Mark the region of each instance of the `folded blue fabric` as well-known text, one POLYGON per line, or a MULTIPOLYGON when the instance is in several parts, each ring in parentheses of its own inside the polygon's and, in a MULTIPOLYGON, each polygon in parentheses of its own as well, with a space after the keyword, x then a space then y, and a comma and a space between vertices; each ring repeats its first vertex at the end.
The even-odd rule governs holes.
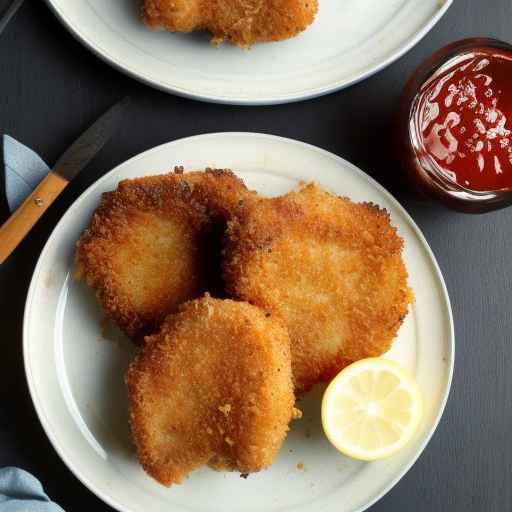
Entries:
POLYGON ((47 164, 32 150, 11 137, 3 134, 2 141, 4 169, 3 177, 4 183, 0 185, 4 187, 9 210, 14 211, 42 180, 49 171, 47 164))
POLYGON ((0 512, 64 512, 62 508, 51 501, 45 493, 41 484, 38 480, 29 473, 21 469, 10 467, 0 469, 0 512))

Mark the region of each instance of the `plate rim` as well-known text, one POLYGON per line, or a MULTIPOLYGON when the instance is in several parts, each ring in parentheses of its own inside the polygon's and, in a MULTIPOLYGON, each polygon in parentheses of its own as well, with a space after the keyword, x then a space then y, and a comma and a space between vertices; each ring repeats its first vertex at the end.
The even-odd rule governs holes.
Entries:
POLYGON ((241 97, 227 97, 188 90, 178 86, 166 85, 153 78, 144 76, 135 69, 130 68, 129 64, 117 62, 114 57, 109 55, 91 40, 87 39, 77 26, 73 26, 65 17, 53 0, 46 0, 46 3, 63 26, 72 34, 74 38, 95 55, 115 69, 130 77, 155 89, 189 99, 218 104, 252 106, 275 105, 304 101, 340 91, 367 79, 383 70, 398 60, 418 44, 437 24, 456 0, 443 0, 435 14, 421 27, 419 31, 396 48, 388 58, 353 77, 347 80, 339 80, 327 85, 311 90, 276 97, 270 96, 266 98, 252 99, 241 97))
POLYGON ((44 258, 60 227, 67 219, 70 212, 78 206, 91 191, 121 167, 143 158, 153 152, 161 151, 165 147, 191 141, 201 138, 232 137, 256 137, 301 146, 309 150, 334 159, 365 179, 382 194, 402 215, 427 253, 445 302, 449 332, 449 365, 447 379, 437 414, 430 429, 407 464, 403 468, 370 502, 352 512, 363 512, 380 500, 405 476, 424 451, 438 427, 445 410, 452 386, 455 360, 455 333, 452 306, 445 281, 439 265, 429 244, 422 232, 408 212, 390 192, 372 177, 344 158, 322 148, 294 139, 257 132, 215 132, 185 137, 158 145, 140 153, 120 163, 86 188, 67 209, 53 229, 40 254, 32 275, 24 307, 22 337, 24 370, 30 396, 40 423, 50 443, 70 472, 90 491, 107 504, 120 512, 132 512, 132 510, 117 502, 116 499, 98 490, 95 484, 82 476, 72 461, 65 456, 57 436, 53 434, 46 422, 46 416, 33 379, 29 358, 29 328, 31 307, 44 258))

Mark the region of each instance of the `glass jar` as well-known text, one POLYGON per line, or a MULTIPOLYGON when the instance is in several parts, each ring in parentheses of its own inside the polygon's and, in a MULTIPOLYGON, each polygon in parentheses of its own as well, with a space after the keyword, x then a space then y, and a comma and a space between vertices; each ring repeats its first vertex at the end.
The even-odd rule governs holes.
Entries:
POLYGON ((397 139, 400 160, 410 182, 423 197, 436 200, 455 210, 472 213, 481 213, 512 205, 512 45, 496 40, 484 38, 474 38, 453 43, 437 52, 419 67, 407 83, 402 95, 399 112, 397 139))

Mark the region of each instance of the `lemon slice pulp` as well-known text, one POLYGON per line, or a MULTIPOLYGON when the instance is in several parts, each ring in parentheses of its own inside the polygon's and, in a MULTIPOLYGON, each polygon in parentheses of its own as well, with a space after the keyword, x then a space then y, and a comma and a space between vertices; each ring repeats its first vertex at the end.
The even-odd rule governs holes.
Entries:
POLYGON ((349 366, 339 373, 329 385, 325 392, 322 403, 322 424, 327 437, 340 452, 360 460, 375 460, 388 457, 396 453, 412 438, 418 427, 422 414, 422 400, 420 391, 414 377, 405 369, 395 362, 381 358, 372 358, 359 361, 349 366))

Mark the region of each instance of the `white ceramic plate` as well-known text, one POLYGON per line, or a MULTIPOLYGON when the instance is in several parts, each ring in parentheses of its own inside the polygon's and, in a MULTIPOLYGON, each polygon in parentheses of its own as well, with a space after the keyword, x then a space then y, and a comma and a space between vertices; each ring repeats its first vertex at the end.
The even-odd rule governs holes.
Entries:
POLYGON ((98 181, 80 196, 57 225, 42 253, 34 274, 27 299, 24 323, 24 350, 26 373, 33 400, 44 429, 60 456, 81 481, 107 503, 123 512, 268 512, 290 510, 297 512, 350 512, 363 510, 382 496, 402 477, 423 450, 440 418, 449 392, 454 360, 454 335, 449 300, 440 271, 426 241, 408 214, 381 186, 351 164, 325 151, 296 141, 261 134, 228 133, 199 136, 180 140, 150 150, 121 165, 98 181), (217 473, 206 468, 193 473, 182 486, 164 488, 147 477, 137 462, 129 436, 123 375, 134 350, 130 342, 118 333, 102 327, 102 313, 91 291, 73 279, 73 258, 75 244, 99 202, 101 193, 115 188, 120 179, 165 172, 178 164, 188 169, 211 167, 231 167, 251 186, 266 195, 283 194, 302 180, 315 180, 331 191, 361 201, 373 201, 388 209, 405 243, 405 258, 416 300, 389 355, 408 367, 416 376, 424 394, 426 404, 424 421, 415 440, 395 457, 381 462, 361 463, 340 455, 327 442, 320 425, 321 388, 311 393, 301 404, 305 418, 293 423, 291 431, 275 463, 270 469, 243 480, 235 473, 217 473))
POLYGON ((249 52, 227 45, 217 48, 211 46, 206 32, 189 35, 150 32, 139 20, 139 0, 46 0, 62 21, 74 35, 99 56, 130 75, 163 90, 184 96, 215 102, 253 105, 289 102, 319 96, 345 87, 369 76, 393 62, 411 48, 433 27, 446 11, 453 0, 321 0, 319 13, 313 25, 299 36, 288 41, 255 45, 249 52))

